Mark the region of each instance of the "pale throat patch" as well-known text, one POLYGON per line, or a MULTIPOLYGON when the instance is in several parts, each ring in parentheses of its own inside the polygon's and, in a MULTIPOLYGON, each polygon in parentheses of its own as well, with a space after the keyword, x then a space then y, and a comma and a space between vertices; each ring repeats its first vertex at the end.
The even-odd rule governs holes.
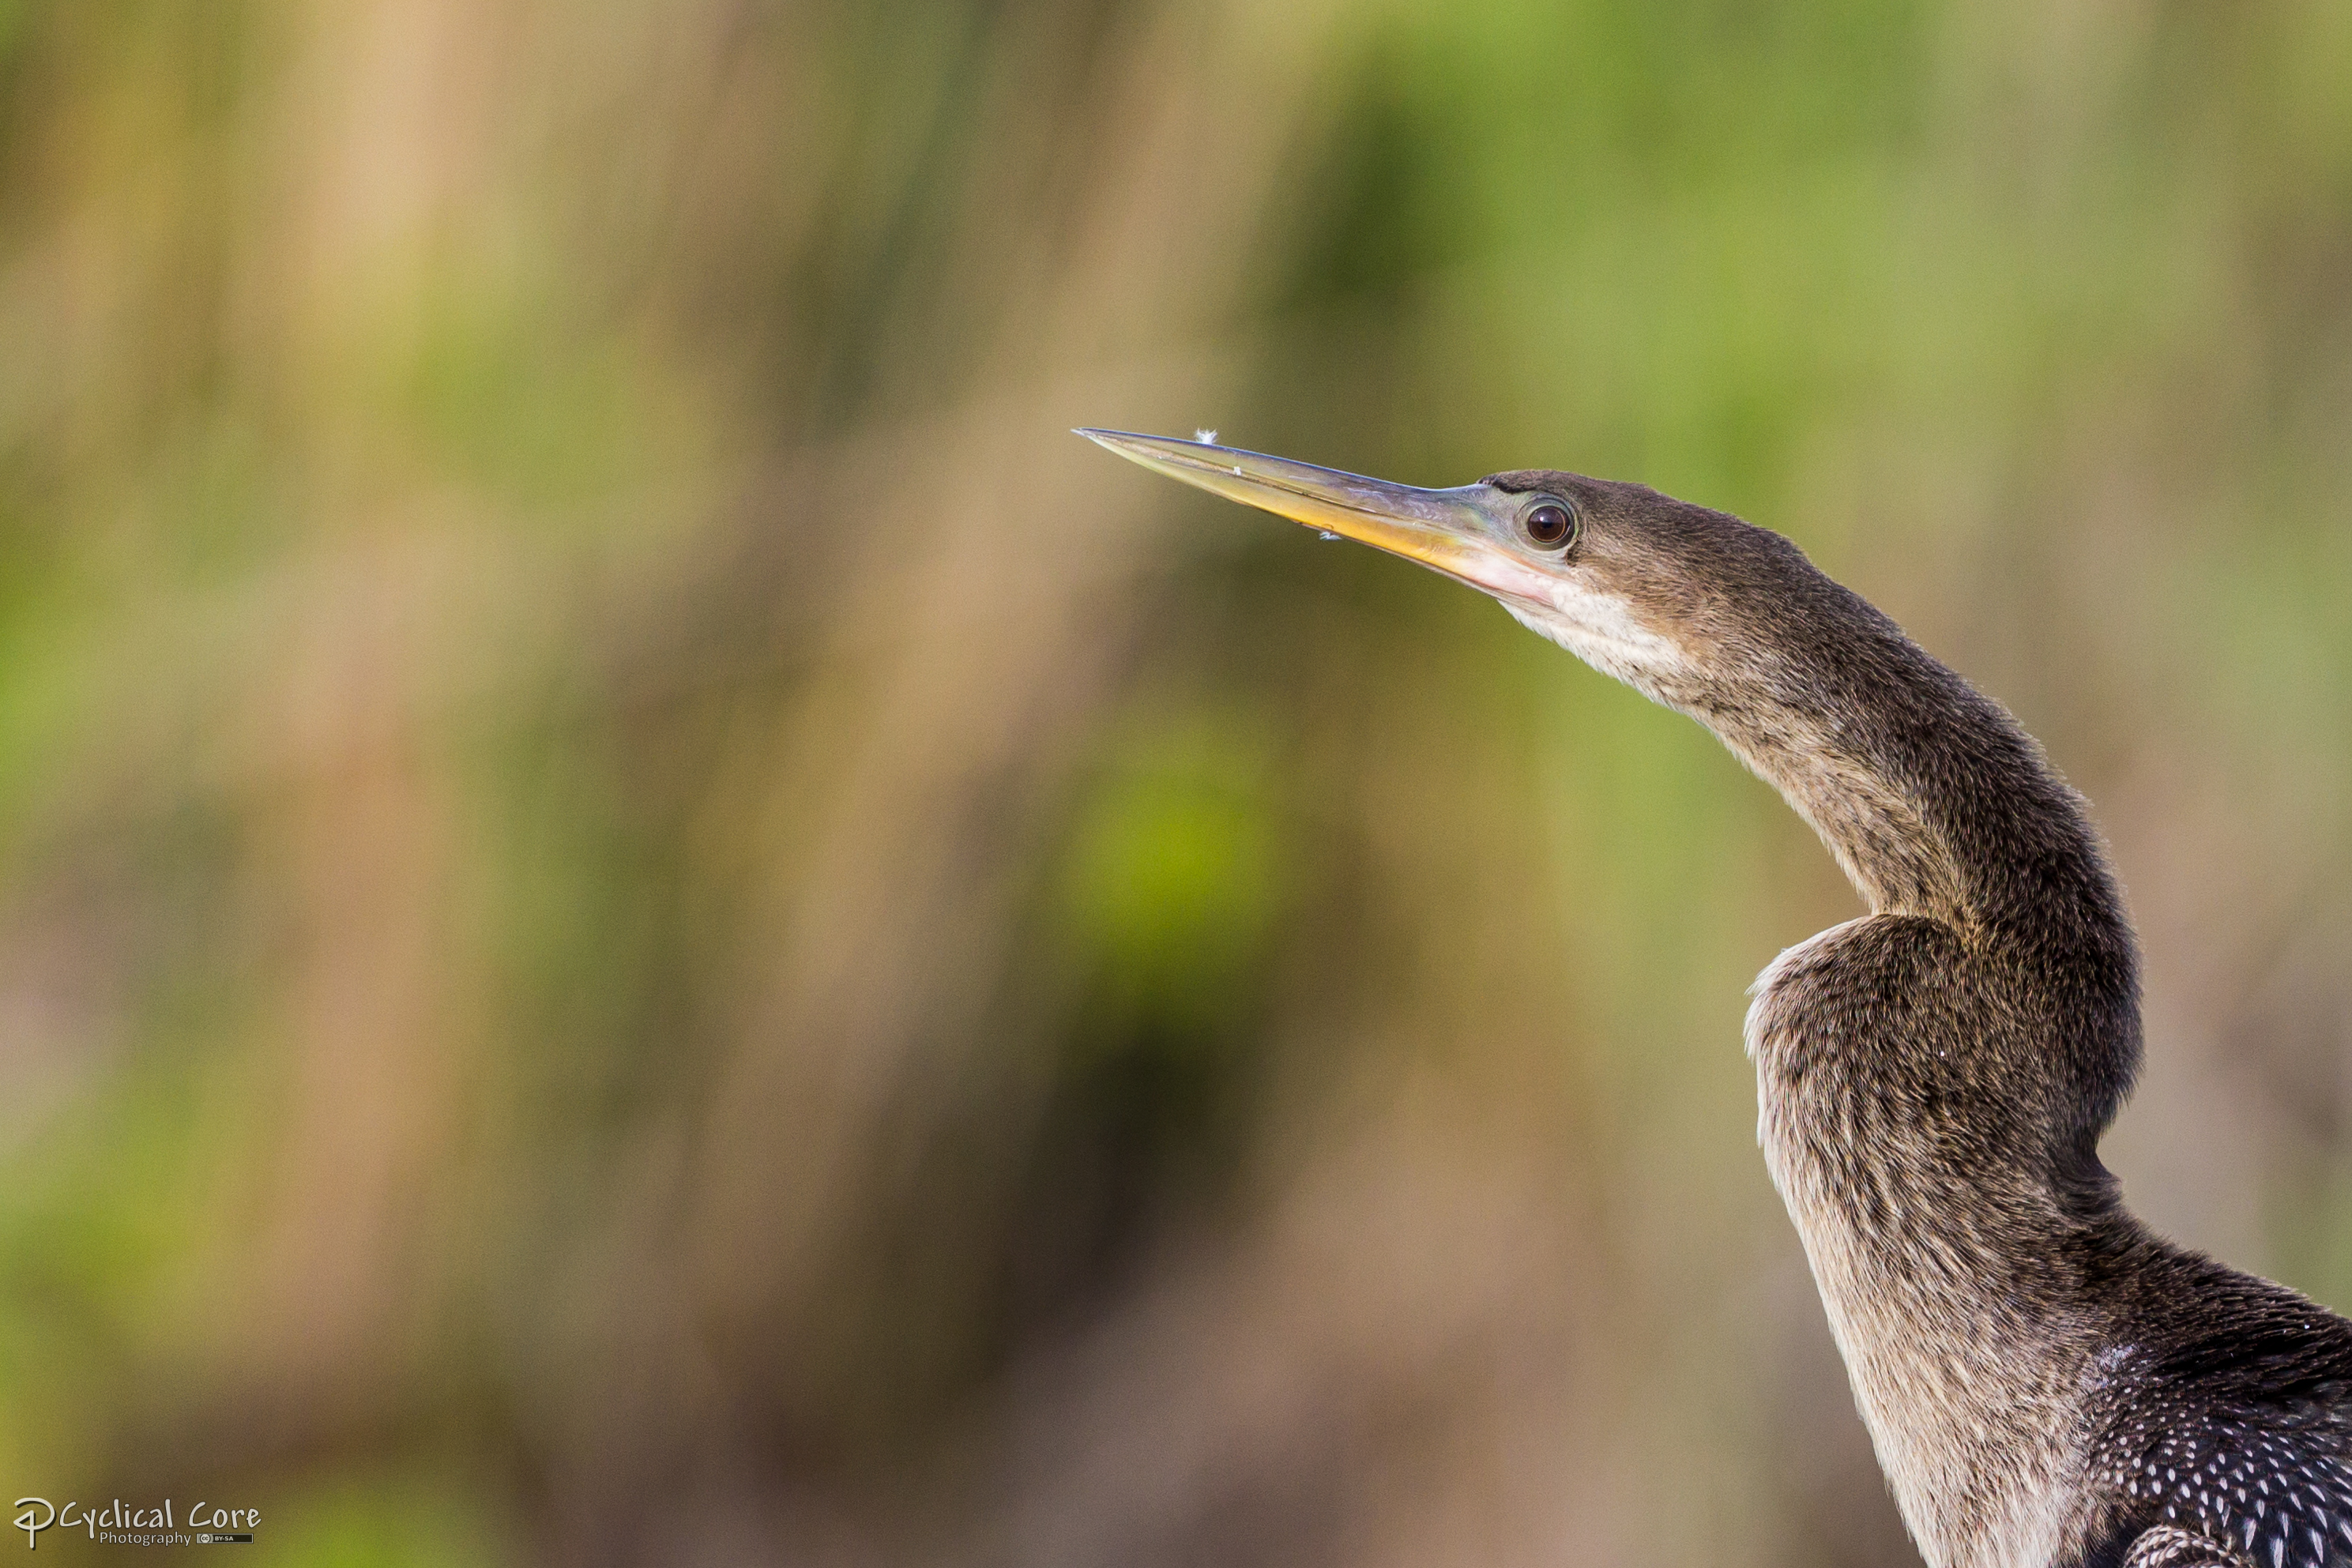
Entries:
POLYGON ((1675 643, 1642 624, 1628 601, 1611 594, 1577 592, 1559 586, 1554 590, 1554 607, 1549 611, 1527 609, 1507 600, 1497 600, 1520 624, 1566 649, 1604 673, 1646 691, 1646 680, 1678 671, 1685 662, 1675 643))

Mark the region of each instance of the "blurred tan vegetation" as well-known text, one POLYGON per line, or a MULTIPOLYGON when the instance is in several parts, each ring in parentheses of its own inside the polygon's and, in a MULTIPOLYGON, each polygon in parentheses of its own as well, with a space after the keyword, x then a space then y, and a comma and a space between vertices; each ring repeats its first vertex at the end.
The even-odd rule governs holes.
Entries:
POLYGON ((2352 1307, 2352 6, 2109 0, 683 0, 0 4, 0 1480, 18 1493, 260 1506, 258 1561, 321 1563, 1879 1564, 1910 1560, 1754 1142, 1742 988, 1777 950, 1855 908, 1797 821, 1696 727, 1603 681, 1436 577, 1155 481, 1067 434, 1074 423, 1185 433, 1423 484, 1535 464, 1643 480, 1786 531, 2021 714, 2099 809, 2149 951, 2150 1069, 2108 1152, 2137 1201, 2171 1232, 2352 1307))

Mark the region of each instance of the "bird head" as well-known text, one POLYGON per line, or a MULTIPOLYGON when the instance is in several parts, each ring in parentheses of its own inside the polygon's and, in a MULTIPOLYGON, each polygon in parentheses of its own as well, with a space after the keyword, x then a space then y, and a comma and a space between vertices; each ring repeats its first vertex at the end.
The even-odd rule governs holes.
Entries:
POLYGON ((1549 470, 1503 472, 1465 486, 1427 490, 1207 443, 1088 429, 1077 433, 1156 472, 1325 531, 1376 546, 1486 591, 1522 623, 1654 698, 1682 707, 1704 699, 1706 688, 1763 673, 1775 662, 1769 605, 1795 612, 1828 583, 1787 539, 1726 514, 1678 501, 1643 486, 1549 470))

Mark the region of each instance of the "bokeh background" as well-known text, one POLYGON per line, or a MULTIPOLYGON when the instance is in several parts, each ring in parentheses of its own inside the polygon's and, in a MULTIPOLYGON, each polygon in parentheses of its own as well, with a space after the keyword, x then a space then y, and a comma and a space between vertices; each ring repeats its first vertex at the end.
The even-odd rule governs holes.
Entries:
POLYGON ((2016 710, 2097 805, 2147 941, 2150 1065, 2107 1155, 2164 1229, 2352 1308, 2352 9, 2334 0, 683 0, 660 5, 510 0, 0 4, 0 1485, 16 1494, 259 1506, 258 1563, 1006 1566, 1909 1563, 1754 1132, 1742 988, 1780 948, 1857 911, 1825 854, 1719 747, 1430 574, 1153 479, 1066 434, 1075 423, 1186 433, 1428 485, 1534 464, 1639 479, 1781 529, 2016 710))

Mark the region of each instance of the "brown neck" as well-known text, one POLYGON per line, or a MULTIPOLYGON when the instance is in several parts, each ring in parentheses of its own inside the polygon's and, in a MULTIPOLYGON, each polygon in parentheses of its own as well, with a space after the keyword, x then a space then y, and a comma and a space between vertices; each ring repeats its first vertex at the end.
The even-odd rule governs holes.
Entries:
POLYGON ((2071 1061, 2067 1092, 2079 1095, 2080 1129, 2093 1135, 2109 1121, 2137 1071, 2139 1041, 2135 945, 2122 902, 2080 798, 2053 773, 2038 746, 2005 711, 1924 653, 1860 598, 1822 578, 1824 592, 1737 677, 1668 696, 1712 728, 1753 769, 1775 786, 1822 838, 1875 915, 1921 916, 1949 926, 1969 948, 1993 962, 2022 1002, 2050 1020, 2052 1050, 2071 1061))
POLYGON ((2053 773, 2039 746, 1998 706, 1917 647, 1865 601, 1822 579, 1835 597, 1748 659, 1747 667, 1685 705, 1814 826, 1875 913, 1927 915, 1967 932, 1993 929, 2012 939, 2076 947, 2129 940, 2119 897, 2080 798, 2053 773))

